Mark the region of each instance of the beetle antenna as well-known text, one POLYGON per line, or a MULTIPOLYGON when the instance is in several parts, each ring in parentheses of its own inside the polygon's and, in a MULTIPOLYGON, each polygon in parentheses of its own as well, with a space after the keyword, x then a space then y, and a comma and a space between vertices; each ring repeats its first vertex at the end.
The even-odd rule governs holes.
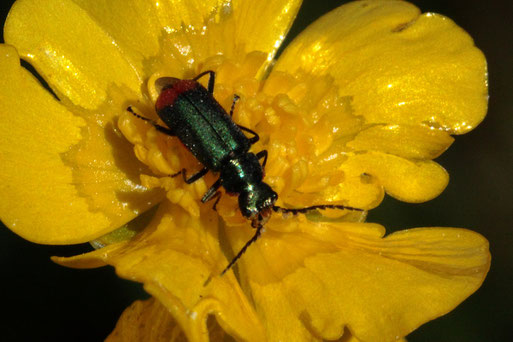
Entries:
POLYGON ((134 112, 131 106, 128 106, 126 110, 132 114, 136 117, 145 121, 150 122, 150 123, 155 124, 153 121, 136 113, 137 112, 134 112))
POLYGON ((337 209, 344 210, 359 211, 363 213, 364 209, 341 205, 336 205, 326 204, 324 205, 317 205, 301 208, 283 208, 278 206, 274 206, 272 207, 273 211, 280 213, 286 214, 287 213, 291 213, 294 215, 301 213, 301 214, 305 214, 311 211, 319 209, 321 210, 330 209, 337 209))
POLYGON ((172 129, 159 125, 159 124, 152 120, 142 116, 133 111, 132 107, 128 106, 126 110, 136 117, 142 120, 146 121, 150 123, 160 132, 170 136, 174 136, 176 135, 172 129))
POLYGON ((253 237, 248 241, 246 243, 237 254, 226 267, 221 273, 220 276, 223 276, 237 261, 245 252, 249 246, 253 243, 260 237, 263 226, 263 225, 259 224, 256 228, 256 231, 253 237))

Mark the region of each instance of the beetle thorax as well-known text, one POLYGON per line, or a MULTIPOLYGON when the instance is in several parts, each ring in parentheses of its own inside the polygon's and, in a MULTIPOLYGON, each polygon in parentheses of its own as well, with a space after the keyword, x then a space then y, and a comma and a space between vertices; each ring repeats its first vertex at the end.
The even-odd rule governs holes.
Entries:
POLYGON ((220 171, 220 176, 223 182, 223 186, 228 193, 239 194, 246 190, 250 190, 257 184, 262 182, 263 176, 263 170, 256 156, 252 153, 241 153, 241 154, 228 160, 223 166, 220 171))
POLYGON ((252 153, 244 153, 227 161, 221 171, 221 178, 223 182, 223 186, 227 192, 239 195, 239 207, 243 216, 253 221, 252 225, 260 222, 265 223, 270 216, 270 210, 274 204, 278 196, 271 188, 271 187, 262 181, 263 177, 263 170, 256 156, 252 153))

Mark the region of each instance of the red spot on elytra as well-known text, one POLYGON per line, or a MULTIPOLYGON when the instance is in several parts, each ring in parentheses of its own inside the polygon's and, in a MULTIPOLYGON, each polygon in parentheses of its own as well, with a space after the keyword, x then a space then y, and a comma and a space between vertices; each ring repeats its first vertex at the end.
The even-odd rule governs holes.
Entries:
POLYGON ((198 87, 198 82, 191 80, 180 80, 174 84, 169 88, 164 89, 160 94, 156 102, 155 107, 157 112, 166 107, 170 105, 173 105, 177 98, 183 93, 198 87))

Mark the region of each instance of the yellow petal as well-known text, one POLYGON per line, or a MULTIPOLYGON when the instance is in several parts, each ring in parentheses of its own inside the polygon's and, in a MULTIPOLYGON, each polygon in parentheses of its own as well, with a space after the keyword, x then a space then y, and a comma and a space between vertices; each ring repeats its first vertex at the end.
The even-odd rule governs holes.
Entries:
MULTIPOLYGON (((186 342, 187 340, 182 331, 173 319, 166 307, 153 298, 143 301, 137 301, 125 310, 118 321, 114 330, 107 338, 105 342, 137 342, 141 341, 150 342, 174 342, 181 341, 186 342)), ((212 341, 225 341, 230 340, 229 338, 216 322, 208 320, 208 333, 212 341)), ((345 333, 339 342, 362 342, 349 333, 345 333)), ((398 342, 406 342, 406 339, 399 339, 398 342)))
MULTIPOLYGON (((257 311, 266 325, 269 340, 309 341, 313 339, 338 339, 344 332, 344 326, 360 341, 391 341, 405 336, 420 325, 450 311, 480 286, 489 268, 490 260, 487 241, 478 234, 463 229, 451 228, 418 228, 395 233, 383 238, 384 230, 380 225, 351 223, 337 224, 309 222, 305 220, 296 220, 283 223, 275 219, 260 240, 251 247, 242 258, 239 265, 242 281, 252 293, 257 311)), ((247 241, 252 232, 241 227, 232 231, 236 247, 247 241)))
MULTIPOLYGON (((328 151, 313 160, 312 172, 307 180, 301 186, 294 189, 293 193, 287 196, 286 203, 306 203, 300 197, 308 199, 313 196, 313 203, 322 203, 328 201, 339 201, 347 205, 360 208, 372 208, 378 205, 382 200, 384 195, 383 190, 390 195, 402 201, 417 203, 431 200, 440 194, 448 184, 449 177, 445 169, 433 161, 418 159, 407 159, 391 154, 374 151, 347 152, 347 148, 343 142, 336 141, 328 151)), ((382 140, 378 143, 387 142, 380 145, 380 149, 388 148, 396 150, 390 152, 409 153, 414 150, 409 148, 403 150, 393 141, 382 140)), ((437 141, 421 147, 423 154, 428 153, 426 149, 432 147, 438 149, 442 143, 437 141)), ((363 139, 363 143, 371 144, 381 137, 372 137, 372 133, 363 139)), ((412 143, 411 147, 423 145, 412 143)), ((406 136, 398 139, 410 139, 406 136)), ((418 141, 423 141, 421 136, 418 141)), ((450 137, 445 141, 450 141, 450 137)))
POLYGON ((11 9, 4 28, 4 36, 7 43, 16 46, 21 56, 33 65, 61 98, 69 99, 73 104, 89 109, 95 108, 107 98, 107 89, 114 85, 126 88, 137 94, 141 94, 142 76, 141 72, 129 57, 124 55, 111 36, 98 25, 94 19, 86 11, 70 0, 61 1, 53 0, 43 2, 31 0, 22 0, 16 2, 11 9))
POLYGON ((154 342, 165 342, 186 341, 182 331, 173 319, 166 307, 153 298, 145 301, 137 301, 125 310, 119 319, 114 330, 105 341, 110 342, 137 342, 141 341, 154 342))
MULTIPOLYGON (((438 164, 432 161, 418 161, 401 158, 393 155, 377 152, 369 152, 362 154, 356 154, 349 156, 347 160, 338 168, 345 173, 350 180, 365 175, 364 179, 373 177, 377 178, 388 194, 402 201, 415 203, 427 201, 436 197, 444 190, 448 183, 449 177, 445 169, 438 164)), ((367 180, 364 183, 374 184, 371 180, 367 180)), ((342 189, 346 184, 339 184, 342 189)))
POLYGON ((433 159, 437 157, 445 151, 450 146, 454 139, 446 132, 439 130, 435 130, 422 126, 390 125, 377 125, 363 130, 351 141, 346 145, 356 151, 377 150, 405 158, 414 159, 433 159))
POLYGON ((236 22, 233 27, 236 29, 235 41, 237 45, 245 45, 245 51, 248 52, 255 50, 269 53, 268 60, 271 60, 281 44, 290 28, 303 0, 280 0, 276 1, 236 1, 234 8, 236 22))
POLYGON ((314 162, 312 167, 314 170, 300 187, 295 188, 293 192, 282 198, 286 203, 307 204, 338 201, 347 205, 360 208, 373 208, 381 202, 384 196, 383 189, 391 196, 402 201, 416 203, 428 201, 438 196, 446 187, 449 181, 449 177, 445 169, 435 162, 428 160, 410 160, 386 153, 371 151, 359 153, 351 153, 337 152, 338 148, 345 149, 335 142, 334 148, 319 158, 314 162), (331 174, 326 174, 331 168, 333 163, 339 163, 336 170, 331 174))
POLYGON ((96 111, 85 111, 75 108, 75 112, 85 119, 87 124, 83 131, 84 138, 67 153, 62 156, 64 162, 72 168, 73 174, 73 182, 80 195, 86 198, 92 211, 101 211, 109 217, 112 229, 118 228, 161 201, 165 195, 161 189, 149 189, 141 185, 140 175, 150 173, 149 169, 137 160, 134 154, 132 145, 122 136, 117 127, 117 114, 126 108, 126 99, 131 97, 120 91, 110 91, 111 101, 101 105, 96 111))
MULTIPOLYGON (((345 333, 344 336, 337 342, 363 342, 349 333, 345 333)), ((394 342, 407 342, 406 338, 400 338, 398 339, 394 339, 394 342)))
POLYGON ((328 74, 334 77, 342 95, 351 96, 355 115, 362 115, 367 123, 421 125, 443 129, 451 133, 462 134, 474 128, 485 116, 487 105, 487 82, 486 61, 480 50, 475 47, 471 38, 451 20, 438 14, 420 14, 416 7, 403 1, 357 1, 342 6, 318 20, 299 35, 286 49, 274 69, 292 72, 300 68, 315 74, 328 74))
MULTIPOLYGON (((116 325, 115 329, 106 340, 108 342, 138 342, 142 341, 149 342, 170 342, 187 341, 180 327, 176 324, 167 308, 153 298, 145 301, 137 301, 125 310, 116 325)), ((207 323, 208 334, 213 341, 225 341, 229 338, 214 320, 209 320, 207 323)))
MULTIPOLYGON (((269 2, 253 1, 232 1, 224 0, 210 2, 210 12, 202 17, 197 15, 203 13, 205 1, 164 1, 159 15, 171 17, 167 19, 162 19, 162 22, 174 23, 164 27, 167 34, 163 35, 162 46, 161 71, 168 75, 177 75, 181 77, 193 77, 198 70, 194 70, 193 65, 200 66, 213 56, 221 55, 240 60, 248 53, 252 51, 262 51, 268 59, 258 74, 259 79, 264 74, 265 68, 271 61, 289 29, 301 4, 301 0, 281 0, 269 2), (187 18, 188 25, 176 20, 181 16, 187 18)), ((212 68, 211 63, 206 63, 212 68)))
POLYGON ((44 90, 33 76, 20 66, 19 58, 14 48, 4 45, 0 45, 0 113, 1 117, 0 134, 0 213, 2 221, 16 233, 29 240, 41 243, 71 243, 85 241, 107 232, 110 227, 110 220, 100 211, 91 211, 85 198, 80 197, 73 184, 72 169, 62 161, 62 154, 66 152, 82 138, 81 131, 85 124, 84 120, 75 116, 44 90))
POLYGON ((35 212, 23 211, 25 206, 14 201, 5 201, 18 208, 9 213, 12 222, 18 222, 14 230, 30 240, 42 243, 73 243, 84 242, 98 237, 122 225, 157 203, 165 196, 160 190, 148 190, 140 185, 139 175, 148 170, 133 157, 132 147, 117 131, 114 116, 125 98, 122 91, 112 91, 112 101, 99 107, 99 112, 88 112, 74 106, 72 115, 19 66, 19 60, 13 48, 6 48, 6 59, 2 66, 5 70, 2 94, 5 98, 2 118, 3 126, 2 137, 5 142, 5 149, 15 151, 14 146, 23 151, 17 153, 11 152, 11 163, 4 163, 6 175, 10 182, 10 191, 22 193, 29 192, 39 192, 44 194, 29 199, 41 198, 35 212), (41 158, 48 153, 66 169, 65 174, 52 174, 53 164, 45 164, 41 158), (76 200, 62 195, 58 200, 43 200, 44 196, 48 198, 61 196, 51 185, 58 184, 71 188, 76 200), (52 143, 58 143, 57 131, 64 137, 66 133, 76 137, 66 146, 47 147, 52 143), (85 229, 75 221, 86 223, 88 214, 73 216, 85 210, 98 214, 102 219, 91 220, 85 229), (84 206, 76 212, 65 210, 69 206, 76 206, 77 197, 84 206), (78 127, 68 132, 67 124, 60 124, 65 119, 78 127), (34 225, 34 222, 47 222, 43 225, 34 225), (39 160, 40 165, 35 168, 33 163, 39 160), (29 179, 29 173, 39 172, 29 179), (25 146, 23 142, 30 142, 31 146, 25 146), (9 82, 9 76, 17 83, 9 82), (31 162, 24 164, 23 158, 31 162), (47 169, 47 174, 40 170, 47 169), (51 117, 59 118, 52 121, 51 117))
MULTIPOLYGON (((159 1, 157 6, 159 18, 165 31, 171 33, 183 28, 188 38, 183 43, 176 40, 173 44, 181 55, 197 55, 212 56, 220 53, 229 57, 234 57, 237 52, 250 52, 255 50, 268 53, 270 61, 280 45, 293 22, 301 4, 301 0, 278 0, 269 2, 238 0, 234 1, 226 0, 220 0, 206 1, 202 0, 184 1, 170 0, 166 1, 159 1)), ((175 40, 180 35, 169 35, 169 40, 175 40)))
POLYGON ((53 258, 57 263, 73 267, 96 267, 103 263, 115 266, 118 274, 122 277, 143 283, 147 291, 165 305, 190 341, 208 341, 206 322, 209 315, 214 314, 221 327, 229 334, 241 340, 261 341, 264 335, 260 322, 231 272, 221 277, 217 276, 227 262, 219 248, 217 229, 218 225, 216 215, 210 208, 206 208, 200 217, 192 217, 182 209, 174 205, 163 203, 151 225, 132 240, 111 245, 87 254, 70 258, 53 258))
MULTIPOLYGON (((92 19, 101 30, 108 34, 122 52, 123 56, 129 60, 137 66, 137 70, 141 70, 148 65, 143 65, 144 60, 156 56, 160 49, 159 37, 161 36, 163 28, 168 26, 174 28, 180 27, 182 22, 186 25, 190 24, 191 18, 187 15, 182 15, 183 12, 177 12, 175 8, 171 19, 169 14, 166 14, 166 20, 172 19, 172 22, 162 22, 160 19, 166 9, 167 1, 114 0, 99 0, 95 1, 81 0, 73 0, 73 3, 79 6, 84 12, 88 16, 92 19)), ((201 12, 197 12, 197 18, 201 18, 210 9, 209 5, 204 7, 201 12)))
POLYGON ((89 109, 95 108, 108 98, 107 90, 113 85, 125 87, 139 95, 148 77, 167 64, 176 77, 181 77, 196 62, 203 62, 206 58, 220 53, 230 56, 241 53, 257 50, 265 52, 271 60, 291 25, 300 6, 301 0, 286 0, 274 1, 270 4, 261 2, 217 0, 209 1, 178 1, 174 0, 154 1, 87 1, 83 0, 47 1, 22 0, 16 2, 8 16, 4 31, 5 41, 17 47, 21 55, 37 69, 59 96, 70 100, 74 104, 89 109))

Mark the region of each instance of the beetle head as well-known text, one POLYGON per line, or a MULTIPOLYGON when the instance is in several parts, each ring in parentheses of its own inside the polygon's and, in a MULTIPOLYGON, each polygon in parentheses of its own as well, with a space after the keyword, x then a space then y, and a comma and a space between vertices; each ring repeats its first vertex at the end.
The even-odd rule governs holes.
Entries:
POLYGON ((264 225, 268 220, 270 218, 273 206, 278 197, 277 193, 272 190, 270 186, 262 182, 255 185, 253 185, 239 194, 239 207, 243 216, 244 216, 252 221, 252 226, 256 227, 259 225, 264 225))

